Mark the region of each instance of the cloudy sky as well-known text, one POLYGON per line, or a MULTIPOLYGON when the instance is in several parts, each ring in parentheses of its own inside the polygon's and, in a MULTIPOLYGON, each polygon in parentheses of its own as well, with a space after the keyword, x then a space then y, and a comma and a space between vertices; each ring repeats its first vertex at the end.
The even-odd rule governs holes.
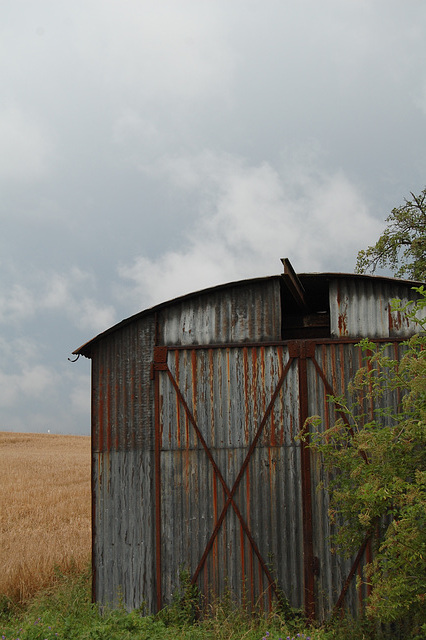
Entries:
POLYGON ((90 362, 82 357, 74 365, 67 360, 73 350, 116 322, 150 305, 197 289, 237 279, 281 273, 280 257, 289 257, 296 271, 353 271, 357 250, 375 242, 391 209, 426 185, 426 2, 420 0, 120 0, 2 0, 0 28, 0 430, 90 434, 90 362))

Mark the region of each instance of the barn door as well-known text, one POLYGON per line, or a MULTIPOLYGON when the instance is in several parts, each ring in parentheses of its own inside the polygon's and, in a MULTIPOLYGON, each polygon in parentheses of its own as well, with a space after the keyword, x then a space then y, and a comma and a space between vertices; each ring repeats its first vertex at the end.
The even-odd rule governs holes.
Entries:
POLYGON ((244 605, 269 609, 273 599, 288 599, 292 606, 302 607, 304 602, 303 547, 304 542, 300 444, 295 438, 299 428, 299 392, 297 364, 285 346, 240 346, 208 348, 156 348, 154 369, 156 373, 157 606, 165 605, 178 586, 179 570, 183 565, 207 599, 211 594, 222 595, 228 590, 244 605))
POLYGON ((156 561, 158 609, 168 603, 179 585, 179 572, 184 568, 207 599, 212 595, 223 595, 228 589, 242 605, 270 609, 273 599, 285 599, 294 607, 303 608, 308 616, 324 618, 338 601, 343 599, 351 585, 353 599, 359 596, 352 580, 367 549, 362 549, 354 561, 338 559, 330 550, 327 494, 317 488, 324 479, 321 464, 298 437, 308 416, 320 414, 326 427, 330 419, 327 395, 342 393, 359 365, 359 349, 352 344, 319 344, 301 339, 287 344, 219 347, 156 347, 154 357, 156 445, 156 561))

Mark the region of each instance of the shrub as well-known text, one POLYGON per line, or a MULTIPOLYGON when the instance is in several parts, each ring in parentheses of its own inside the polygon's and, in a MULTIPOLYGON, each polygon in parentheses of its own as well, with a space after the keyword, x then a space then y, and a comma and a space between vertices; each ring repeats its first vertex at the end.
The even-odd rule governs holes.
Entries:
MULTIPOLYGON (((376 541, 374 560, 367 568, 364 578, 373 588, 367 607, 368 614, 382 622, 408 618, 420 625, 426 623, 426 428, 426 336, 419 333, 405 343, 405 353, 400 360, 390 358, 388 346, 379 347, 366 339, 360 343, 365 355, 365 364, 357 373, 349 389, 350 403, 343 397, 330 397, 330 402, 334 405, 336 418, 334 424, 324 432, 320 430, 317 416, 309 420, 313 429, 310 446, 322 454, 324 464, 329 472, 330 513, 338 525, 333 544, 348 554, 352 554, 369 535, 376 541), (373 407, 372 414, 365 410, 366 406, 373 407), (394 398, 400 398, 396 408, 394 398)), ((417 290, 421 297, 412 310, 402 309, 412 318, 417 318, 426 304, 426 292, 420 286, 417 290)), ((417 320, 424 326, 424 320, 417 320)))

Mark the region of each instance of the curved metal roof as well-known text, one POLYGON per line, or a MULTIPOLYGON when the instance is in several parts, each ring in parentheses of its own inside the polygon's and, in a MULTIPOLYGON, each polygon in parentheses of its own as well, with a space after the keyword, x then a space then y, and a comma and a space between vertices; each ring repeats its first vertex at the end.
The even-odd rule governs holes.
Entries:
POLYGON ((284 274, 239 280, 217 285, 185 294, 140 311, 112 326, 94 337, 72 352, 75 355, 82 355, 90 358, 91 347, 98 342, 112 333, 141 318, 150 314, 154 314, 163 309, 189 300, 196 297, 205 296, 232 288, 246 286, 249 284, 274 281, 282 282, 288 268, 288 266, 294 275, 302 285, 310 283, 312 285, 321 281, 326 282, 332 279, 361 280, 394 284, 402 284, 415 286, 419 286, 425 283, 389 277, 363 274, 331 272, 316 272, 295 274, 288 260, 283 259, 285 270, 284 274))

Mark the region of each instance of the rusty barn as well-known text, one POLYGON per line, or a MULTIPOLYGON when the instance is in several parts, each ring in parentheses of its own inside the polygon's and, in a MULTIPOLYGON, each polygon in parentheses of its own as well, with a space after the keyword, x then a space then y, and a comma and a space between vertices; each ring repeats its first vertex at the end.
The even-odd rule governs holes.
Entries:
POLYGON ((414 300, 413 282, 381 277, 330 273, 296 274, 288 260, 283 260, 283 274, 229 283, 186 295, 143 311, 106 330, 74 352, 92 360, 92 498, 93 520, 93 600, 114 606, 120 601, 129 609, 145 606, 152 613, 171 602, 183 567, 207 599, 230 591, 238 604, 269 608, 275 599, 285 597, 293 607, 303 608, 308 616, 324 619, 336 605, 346 607, 356 616, 365 594, 356 588, 356 577, 371 552, 368 543, 349 561, 330 552, 327 493, 318 489, 324 474, 318 459, 298 437, 307 417, 320 414, 326 428, 332 419, 327 395, 343 393, 362 361, 359 338, 389 343, 390 352, 397 356, 402 341, 414 333, 416 327, 391 308, 391 299, 414 300))

